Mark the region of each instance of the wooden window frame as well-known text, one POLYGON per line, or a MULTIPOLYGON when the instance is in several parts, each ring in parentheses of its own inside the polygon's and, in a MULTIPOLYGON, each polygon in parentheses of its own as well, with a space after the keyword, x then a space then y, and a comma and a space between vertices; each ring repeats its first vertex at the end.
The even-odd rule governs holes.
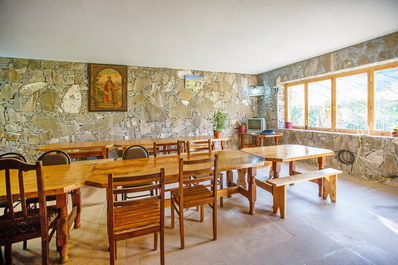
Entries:
POLYGON ((336 79, 342 77, 350 76, 360 74, 367 74, 368 96, 368 105, 367 103, 368 115, 367 123, 368 129, 363 132, 372 134, 370 135, 390 136, 390 131, 379 131, 375 130, 375 95, 374 76, 375 72, 391 68, 398 67, 398 62, 395 62, 382 65, 370 67, 362 69, 350 71, 342 73, 329 75, 321 77, 292 82, 284 84, 285 102, 285 121, 288 121, 289 113, 289 87, 299 85, 304 85, 304 115, 305 126, 293 126, 294 129, 304 129, 324 131, 329 131, 347 133, 358 133, 358 130, 337 128, 337 121, 336 106, 337 102, 336 98, 336 79), (308 83, 311 83, 325 80, 331 80, 331 128, 309 127, 308 107, 309 109, 308 100, 308 83))

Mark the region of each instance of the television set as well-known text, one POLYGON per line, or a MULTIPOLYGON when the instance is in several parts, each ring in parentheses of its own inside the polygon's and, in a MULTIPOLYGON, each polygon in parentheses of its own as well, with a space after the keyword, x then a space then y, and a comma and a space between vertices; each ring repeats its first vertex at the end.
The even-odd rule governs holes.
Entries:
POLYGON ((266 130, 266 121, 264 117, 256 117, 252 118, 248 118, 246 124, 247 132, 254 133, 259 133, 265 130, 266 130))

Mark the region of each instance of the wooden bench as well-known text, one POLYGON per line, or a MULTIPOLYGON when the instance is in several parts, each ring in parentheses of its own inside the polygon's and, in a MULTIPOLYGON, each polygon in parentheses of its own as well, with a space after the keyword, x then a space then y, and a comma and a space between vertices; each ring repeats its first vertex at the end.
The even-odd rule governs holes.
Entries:
POLYGON ((332 202, 336 202, 336 187, 337 175, 342 173, 342 171, 330 168, 325 168, 327 169, 318 170, 291 176, 287 177, 271 179, 265 182, 272 186, 273 202, 273 212, 276 214, 279 208, 281 217, 285 219, 286 213, 286 186, 288 185, 305 181, 310 181, 323 178, 323 199, 327 199, 329 195, 332 202))

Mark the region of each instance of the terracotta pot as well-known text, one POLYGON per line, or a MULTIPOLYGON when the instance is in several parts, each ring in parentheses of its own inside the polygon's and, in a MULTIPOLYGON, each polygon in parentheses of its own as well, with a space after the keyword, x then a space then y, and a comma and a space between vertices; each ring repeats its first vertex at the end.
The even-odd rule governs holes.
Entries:
POLYGON ((214 137, 217 138, 221 138, 222 134, 222 132, 220 131, 214 131, 214 137))
POLYGON ((246 126, 239 126, 239 132, 244 133, 246 132, 246 126))
POLYGON ((285 124, 285 128, 288 129, 292 129, 293 127, 293 123, 288 121, 286 121, 285 124))

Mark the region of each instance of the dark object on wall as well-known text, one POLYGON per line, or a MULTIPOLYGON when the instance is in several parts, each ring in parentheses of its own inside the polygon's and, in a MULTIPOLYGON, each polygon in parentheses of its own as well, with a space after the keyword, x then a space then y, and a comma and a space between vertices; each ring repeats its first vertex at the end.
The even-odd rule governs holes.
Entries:
POLYGON ((337 154, 337 159, 342 163, 346 165, 350 165, 354 164, 355 160, 355 154, 352 152, 348 150, 339 150, 337 154))
POLYGON ((127 66, 94 64, 89 64, 89 80, 90 84, 89 93, 89 99, 88 110, 92 112, 111 111, 127 111, 127 66))

